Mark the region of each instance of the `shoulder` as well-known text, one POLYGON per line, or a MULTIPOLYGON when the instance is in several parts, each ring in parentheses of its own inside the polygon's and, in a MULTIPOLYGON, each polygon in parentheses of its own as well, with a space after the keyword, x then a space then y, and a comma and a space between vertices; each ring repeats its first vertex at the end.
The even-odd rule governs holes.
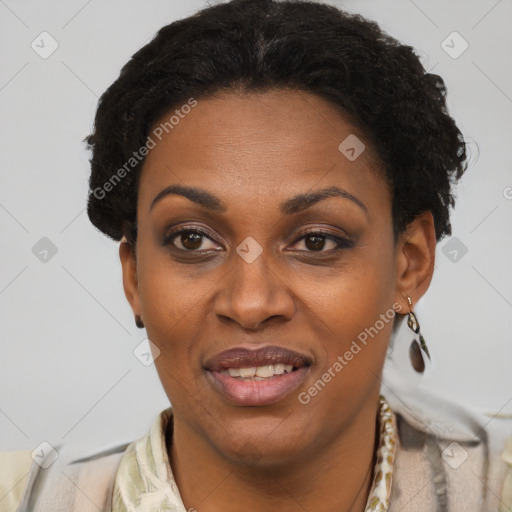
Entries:
POLYGON ((26 483, 28 479, 29 471, 33 461, 30 450, 21 450, 17 451, 0 452, 0 509, 4 512, 15 512, 21 500, 26 483))
POLYGON ((507 481, 512 473, 512 456, 509 452, 507 441, 510 425, 473 412, 425 393, 417 392, 415 397, 408 396, 405 400, 396 398, 390 400, 397 422, 399 439, 393 477, 392 499, 397 505, 390 510, 418 510, 418 504, 422 506, 421 510, 438 510, 465 511, 470 504, 472 509, 481 512, 495 512, 499 510, 508 510, 512 503, 507 495, 507 481))
POLYGON ((45 512, 50 509, 54 512, 67 512, 74 510, 97 512, 98 505, 103 506, 109 497, 120 460, 129 443, 125 443, 84 457, 80 457, 80 450, 75 447, 65 445, 57 446, 46 453, 41 453, 39 458, 30 451, 0 453, 0 511, 5 512, 45 512), (79 488, 83 493, 77 492, 79 488))
MULTIPOLYGON (((67 512, 75 511, 84 512, 96 512, 100 510, 110 510, 113 491, 121 461, 132 453, 134 446, 148 438, 147 434, 139 439, 98 450, 93 453, 85 453, 82 447, 70 444, 47 446, 37 452, 24 451, 13 454, 0 454, 0 487, 0 511, 5 512, 67 512), (11 462, 17 460, 16 466, 11 462), (2 500, 3 495, 7 496, 2 500)), ((153 421, 152 433, 161 433, 161 426, 172 413, 169 407, 160 413, 153 421)))

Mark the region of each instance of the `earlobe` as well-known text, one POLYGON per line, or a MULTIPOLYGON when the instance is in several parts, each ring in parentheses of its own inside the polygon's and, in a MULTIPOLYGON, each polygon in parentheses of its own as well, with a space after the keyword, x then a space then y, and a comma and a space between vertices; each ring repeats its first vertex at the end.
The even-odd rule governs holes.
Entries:
POLYGON ((431 282, 434 268, 436 243, 434 221, 431 211, 425 211, 415 218, 399 236, 397 243, 396 265, 397 271, 397 284, 395 300, 404 306, 404 310, 408 310, 407 295, 411 298, 413 303, 417 303, 427 290, 431 282))
POLYGON ((134 248, 124 237, 120 240, 119 253, 122 269, 123 286, 126 297, 131 307, 133 312, 136 317, 141 317, 140 296, 139 297, 137 270, 134 248))

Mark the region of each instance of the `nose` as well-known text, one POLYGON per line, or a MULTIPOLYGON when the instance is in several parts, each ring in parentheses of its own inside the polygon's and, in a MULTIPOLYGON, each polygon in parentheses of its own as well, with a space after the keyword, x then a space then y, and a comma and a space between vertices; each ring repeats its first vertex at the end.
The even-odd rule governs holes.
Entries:
POLYGON ((234 255, 231 268, 227 275, 219 284, 220 288, 214 304, 214 311, 217 317, 224 321, 236 322, 245 329, 254 330, 273 321, 282 320, 283 322, 291 319, 295 311, 295 306, 292 296, 286 283, 275 268, 270 265, 264 251, 253 261, 249 263, 237 254, 234 255))

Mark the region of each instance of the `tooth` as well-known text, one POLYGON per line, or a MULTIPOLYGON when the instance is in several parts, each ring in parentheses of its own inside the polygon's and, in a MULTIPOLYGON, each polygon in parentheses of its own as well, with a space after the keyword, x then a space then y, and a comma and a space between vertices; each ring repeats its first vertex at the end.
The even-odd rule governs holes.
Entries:
POLYGON ((286 365, 282 363, 275 364, 270 364, 257 367, 233 368, 229 368, 221 372, 235 378, 239 377, 243 380, 264 380, 272 377, 276 375, 281 375, 284 373, 291 373, 293 370, 293 365, 286 365))
POLYGON ((239 369, 239 373, 241 377, 252 377, 256 375, 256 367, 251 367, 247 368, 241 368, 239 369))
POLYGON ((284 373, 285 364, 279 363, 273 365, 274 369, 273 371, 275 375, 280 375, 284 373))
POLYGON ((256 371, 256 375, 259 377, 272 377, 274 374, 274 369, 272 364, 268 365, 257 367, 256 371))

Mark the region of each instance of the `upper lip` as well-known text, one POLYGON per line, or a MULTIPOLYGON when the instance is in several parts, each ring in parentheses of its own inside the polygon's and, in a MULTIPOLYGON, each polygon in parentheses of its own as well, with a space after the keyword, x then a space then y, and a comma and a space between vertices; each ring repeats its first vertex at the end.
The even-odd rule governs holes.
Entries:
POLYGON ((298 368, 309 365, 313 362, 310 357, 304 354, 278 346, 266 346, 258 349, 249 349, 245 347, 235 347, 219 353, 207 360, 204 366, 211 371, 221 371, 230 368, 239 368, 256 367, 273 364, 282 364, 291 365, 298 368))

